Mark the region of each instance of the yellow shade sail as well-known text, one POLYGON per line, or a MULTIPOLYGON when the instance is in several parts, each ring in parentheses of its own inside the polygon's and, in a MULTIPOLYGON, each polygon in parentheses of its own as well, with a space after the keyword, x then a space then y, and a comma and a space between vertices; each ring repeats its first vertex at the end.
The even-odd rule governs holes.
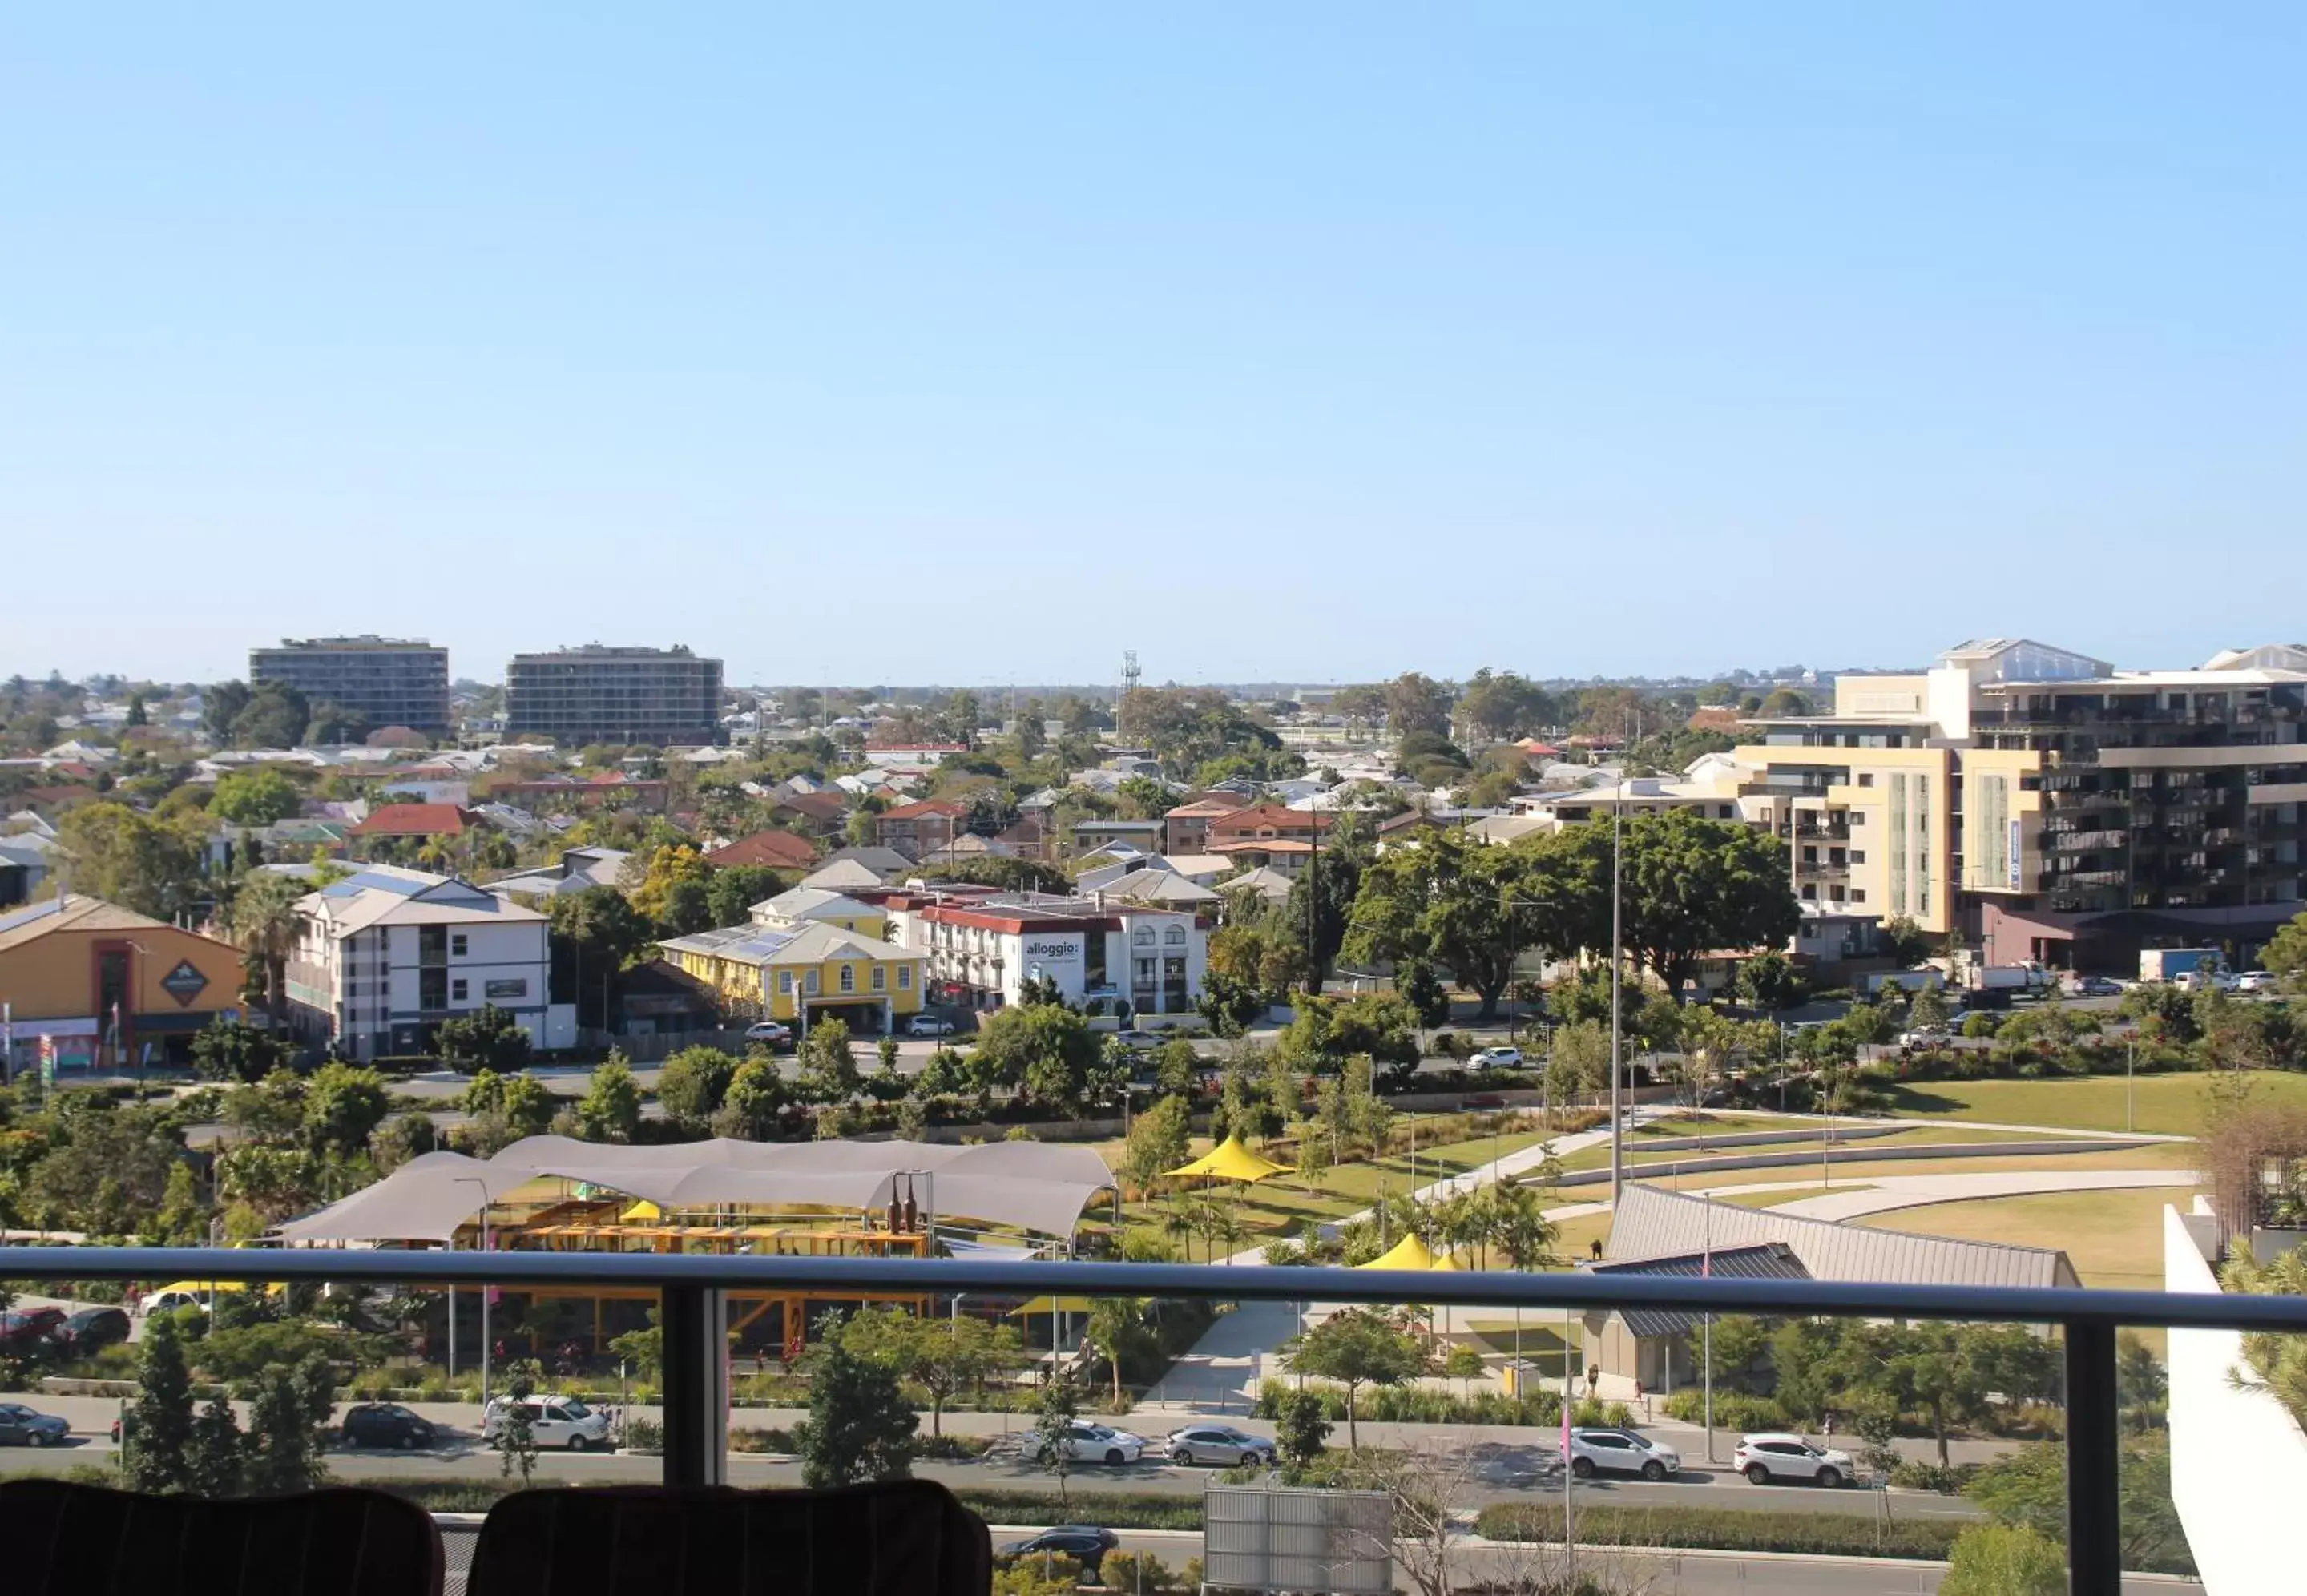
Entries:
POLYGON ((1431 1271, 1438 1266, 1434 1255, 1414 1233, 1407 1236, 1382 1256, 1356 1267, 1366 1269, 1416 1271, 1431 1271))
POLYGON ((1092 1300, 1085 1297, 1071 1296, 1054 1298, 1046 1295, 1036 1298, 1012 1310, 1008 1317, 1026 1317, 1049 1315, 1059 1312, 1086 1314, 1091 1311, 1093 1305, 1092 1300))
POLYGON ((1230 1135, 1225 1141, 1200 1158, 1166 1172, 1169 1177, 1206 1177, 1252 1184, 1274 1175, 1287 1172, 1287 1167, 1265 1159, 1249 1151, 1240 1141, 1238 1135, 1230 1135))
POLYGON ((663 1213, 657 1206, 646 1200, 639 1200, 620 1214, 621 1221, 628 1223, 651 1223, 663 1219, 663 1213))
POLYGON ((1435 1272, 1459 1272, 1464 1267, 1456 1259, 1454 1256, 1446 1252, 1437 1257, 1430 1268, 1435 1272))

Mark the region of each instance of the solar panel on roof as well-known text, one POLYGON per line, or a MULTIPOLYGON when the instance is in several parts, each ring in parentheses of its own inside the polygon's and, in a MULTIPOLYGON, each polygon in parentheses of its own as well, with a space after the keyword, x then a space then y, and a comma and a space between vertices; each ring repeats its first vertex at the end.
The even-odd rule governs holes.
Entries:
POLYGON ((60 912, 62 905, 60 900, 50 898, 16 909, 0 916, 0 932, 13 931, 42 916, 60 912))

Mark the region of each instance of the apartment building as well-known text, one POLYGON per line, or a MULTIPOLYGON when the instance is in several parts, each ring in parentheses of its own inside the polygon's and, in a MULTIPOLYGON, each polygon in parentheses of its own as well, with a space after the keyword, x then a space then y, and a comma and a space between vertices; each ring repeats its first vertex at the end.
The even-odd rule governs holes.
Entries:
POLYGON ((967 830, 969 815, 968 806, 947 801, 920 801, 894 807, 876 816, 876 839, 882 847, 899 850, 913 860, 921 860, 939 850, 948 848, 956 837, 967 830))
POLYGON ((284 639, 279 647, 251 649, 248 676, 253 686, 278 683, 295 688, 311 704, 331 703, 366 720, 373 729, 400 725, 435 738, 449 733, 450 680, 447 650, 423 641, 366 636, 284 639))
POLYGON ((1752 723, 1761 738, 1733 751, 1734 771, 1718 778, 1744 817, 1788 840, 1796 894, 1815 911, 1910 917, 1926 931, 1954 934, 1994 964, 2034 960, 2080 970, 2129 971, 2140 947, 2219 945, 2241 963, 2301 907, 2300 804, 2307 800, 2307 648, 2282 645, 2223 653, 2194 671, 2125 671, 2091 656, 2021 639, 1985 639, 1958 645, 1920 674, 1840 676, 1831 714, 1752 723))
POLYGON ((948 1001, 985 1010, 1016 1002, 1027 980, 1052 980, 1066 1002, 1094 1007, 1126 1000, 1136 1016, 1190 1014, 1203 987, 1208 931, 1194 914, 1109 901, 1101 896, 1065 897, 1032 894, 894 896, 888 902, 892 935, 901 947, 925 958, 932 993, 948 1001))
POLYGON ((551 1003, 548 917, 459 879, 390 866, 371 865, 304 897, 297 905, 299 929, 287 969, 291 1025, 300 1036, 357 1060, 423 1052, 439 1022, 492 1006, 510 1013, 540 1049, 571 1047, 575 1042, 574 1006, 551 1003))
POLYGON ((597 743, 712 746, 720 742, 723 661, 696 656, 685 646, 660 648, 592 645, 514 656, 509 665, 507 682, 507 736, 552 738, 565 746, 597 743))

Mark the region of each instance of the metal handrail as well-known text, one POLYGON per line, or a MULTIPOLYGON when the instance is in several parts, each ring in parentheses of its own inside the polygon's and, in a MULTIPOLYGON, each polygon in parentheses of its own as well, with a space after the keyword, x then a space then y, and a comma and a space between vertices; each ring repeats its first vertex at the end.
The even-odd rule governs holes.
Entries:
POLYGON ((1480 1308, 1664 1309, 1703 1312, 2275 1331, 2307 1334, 2307 1297, 1769 1279, 1484 1271, 1420 1272, 1293 1266, 852 1257, 373 1249, 25 1247, 0 1249, 0 1276, 17 1278, 440 1283, 444 1285, 603 1284, 732 1290, 802 1288, 1190 1298, 1235 1301, 1417 1303, 1480 1308))
POLYGON ((969 1260, 304 1248, 235 1249, 39 1247, 0 1249, 0 1276, 19 1279, 159 1279, 654 1286, 661 1292, 665 1482, 679 1487, 724 1484, 728 1447, 727 1291, 824 1287, 851 1291, 1183 1297, 1232 1301, 1406 1303, 1561 1309, 1660 1309, 1720 1313, 2002 1321, 2059 1326, 2063 1333, 2070 1579, 2072 1596, 2121 1596, 2117 1328, 2125 1326, 2307 1333, 2307 1297, 1549 1273, 1376 1271, 1337 1268, 969 1260))

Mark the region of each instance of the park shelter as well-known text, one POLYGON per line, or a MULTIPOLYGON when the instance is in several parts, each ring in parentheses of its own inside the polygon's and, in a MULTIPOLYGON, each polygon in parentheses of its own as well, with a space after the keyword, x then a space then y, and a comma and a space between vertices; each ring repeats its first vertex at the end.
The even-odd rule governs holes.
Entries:
POLYGON ((1207 1178, 1249 1184, 1288 1171, 1288 1167, 1267 1160, 1246 1148, 1238 1135, 1231 1135, 1205 1155, 1166 1173, 1171 1178, 1207 1178))
POLYGON ((1435 1256, 1421 1239, 1413 1233, 1406 1236, 1381 1256, 1356 1267, 1364 1269, 1431 1272, 1440 1267, 1435 1256))

